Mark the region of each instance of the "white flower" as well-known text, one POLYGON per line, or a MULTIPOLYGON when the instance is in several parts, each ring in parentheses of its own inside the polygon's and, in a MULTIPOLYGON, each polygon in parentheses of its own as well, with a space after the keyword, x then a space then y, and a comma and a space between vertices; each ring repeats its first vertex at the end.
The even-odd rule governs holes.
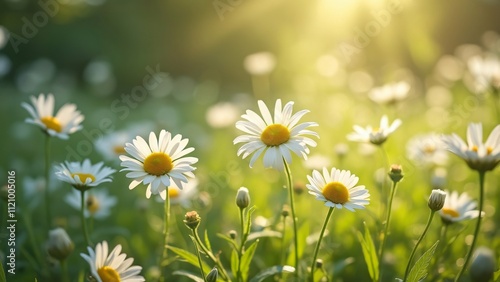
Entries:
POLYGON ((79 190, 84 191, 103 183, 112 181, 111 174, 117 171, 105 166, 100 162, 94 165, 91 164, 89 159, 85 159, 83 163, 75 162, 66 162, 56 167, 56 177, 60 180, 66 182, 70 184, 74 187, 79 190))
POLYGON ((315 147, 317 143, 309 138, 301 135, 311 135, 319 138, 318 133, 305 129, 312 126, 317 126, 316 122, 309 122, 297 124, 302 116, 309 112, 308 110, 302 110, 296 113, 292 117, 293 102, 288 102, 282 110, 281 100, 279 99, 275 103, 274 118, 273 118, 264 102, 259 99, 258 104, 262 117, 253 111, 249 110, 241 117, 247 121, 237 121, 236 128, 248 134, 239 136, 233 140, 233 144, 244 143, 237 152, 238 156, 242 155, 243 159, 252 154, 253 155, 250 161, 250 167, 252 167, 258 157, 264 152, 263 162, 266 168, 271 167, 279 170, 283 170, 283 160, 288 163, 292 163, 292 157, 290 151, 306 160, 309 150, 308 146, 315 147))
POLYGON ((221 102, 212 106, 207 110, 206 115, 206 120, 209 125, 214 128, 223 128, 233 124, 238 119, 239 111, 238 107, 234 104, 229 102, 221 102))
POLYGON ((323 174, 316 170, 312 171, 312 176, 307 176, 310 183, 306 185, 310 194, 315 196, 317 200, 324 201, 326 206, 340 209, 344 207, 352 212, 355 209, 364 209, 365 205, 369 204, 369 192, 366 190, 364 185, 355 186, 360 179, 349 171, 332 168, 330 173, 326 168, 323 168, 323 174))
POLYGON ((187 177, 195 178, 193 172, 196 168, 192 166, 199 160, 194 157, 183 157, 194 150, 194 148, 186 148, 189 139, 183 139, 179 133, 172 138, 171 133, 162 129, 157 140, 156 133, 151 132, 149 136, 149 145, 142 137, 138 136, 131 142, 125 145, 125 151, 134 158, 124 155, 120 156, 121 166, 125 167, 120 171, 129 171, 126 176, 133 179, 128 188, 133 189, 142 182, 144 185, 148 185, 146 192, 146 197, 150 198, 151 194, 159 194, 164 200, 166 196, 165 188, 170 186, 172 181, 181 189, 183 188, 183 182, 188 182, 187 177))
POLYGON ((448 160, 448 156, 445 145, 442 140, 438 135, 434 134, 427 134, 425 135, 419 135, 412 138, 407 144, 407 153, 409 158, 414 161, 420 165, 435 165, 439 166, 446 165, 448 160))
POLYGON ((367 128, 363 128, 355 124, 353 128, 355 132, 352 133, 347 136, 348 140, 352 141, 361 142, 369 142, 376 145, 379 145, 385 142, 389 135, 393 133, 401 124, 401 120, 397 119, 389 126, 388 118, 385 114, 381 119, 379 128, 373 128, 370 126, 365 127, 367 128))
POLYGON ((54 96, 49 93, 45 99, 44 94, 40 94, 37 98, 33 96, 31 98, 32 105, 24 102, 20 105, 29 112, 32 118, 25 119, 27 123, 31 123, 40 126, 48 135, 58 137, 62 139, 68 139, 70 134, 82 129, 80 123, 84 120, 84 116, 80 114, 80 112, 76 110, 76 105, 72 104, 66 104, 61 107, 55 116, 53 115, 54 107, 54 96))
MULTIPOLYGON (((110 215, 110 209, 117 204, 117 198, 108 194, 107 190, 100 188, 95 190, 90 193, 85 193, 84 198, 85 207, 84 212, 84 216, 87 218, 91 216, 96 219, 104 219, 110 215)), ((74 190, 71 193, 66 195, 64 201, 77 210, 81 210, 81 192, 74 190)))
MULTIPOLYGON (((179 189, 173 181, 168 188, 168 194, 171 205, 179 205, 185 208, 190 208, 192 204, 191 202, 196 194, 198 193, 198 179, 194 178, 188 181, 183 187, 183 189, 179 189)), ((160 193, 160 196, 156 199, 162 203, 166 197, 167 189, 160 193)))
POLYGON ((410 89, 410 85, 407 83, 402 81, 402 82, 386 84, 386 85, 380 87, 374 88, 368 94, 370 99, 377 103, 382 104, 390 104, 398 102, 405 99, 408 95, 410 89))
POLYGON ((489 55, 484 58, 480 56, 475 56, 471 58, 467 61, 468 69, 472 76, 474 81, 473 90, 480 93, 492 88, 497 90, 500 89, 500 59, 493 55, 489 55))
POLYGON ((148 133, 153 126, 147 122, 143 122, 141 123, 133 124, 129 126, 124 130, 116 131, 109 133, 99 138, 95 142, 95 147, 102 155, 105 159, 110 160, 119 160, 119 156, 126 153, 125 148, 125 144, 135 136, 148 133))
POLYGON ((493 170, 500 161, 500 125, 496 126, 491 133, 485 143, 483 143, 482 123, 470 123, 467 130, 467 143, 464 142, 459 136, 454 133, 452 135, 444 136, 442 141, 447 145, 448 150, 465 160, 469 167, 474 170, 481 171, 486 171, 493 170))
POLYGON ((255 53, 247 56, 244 60, 244 69, 252 75, 265 75, 270 73, 274 68, 276 64, 276 60, 274 55, 269 52, 258 52, 260 53, 255 53))
POLYGON ((463 193, 459 195, 458 192, 454 191, 450 193, 449 191, 445 191, 446 197, 443 208, 438 212, 441 218, 444 223, 449 224, 466 220, 477 218, 479 215, 479 211, 475 210, 476 206, 476 202, 469 197, 467 193, 463 193))
POLYGON ((122 253, 121 254, 122 246, 118 244, 108 255, 108 245, 106 241, 101 242, 103 243, 98 243, 95 248, 95 252, 91 247, 88 247, 89 255, 81 253, 81 256, 89 263, 91 270, 91 275, 99 282, 109 282, 113 281, 130 282, 134 282, 145 281, 144 277, 140 276, 139 274, 142 269, 142 266, 132 266, 134 258, 126 258, 126 254, 122 253))

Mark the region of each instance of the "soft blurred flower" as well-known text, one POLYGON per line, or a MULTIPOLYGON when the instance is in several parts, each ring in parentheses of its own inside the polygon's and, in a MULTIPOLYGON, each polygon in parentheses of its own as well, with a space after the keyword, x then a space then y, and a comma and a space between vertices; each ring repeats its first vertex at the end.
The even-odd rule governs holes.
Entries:
POLYGON ((428 200, 428 207, 433 211, 438 211, 442 209, 444 205, 447 194, 442 190, 438 189, 433 189, 430 196, 428 200))
POLYGON ((448 156, 445 145, 442 140, 438 135, 434 134, 427 134, 425 135, 419 135, 414 137, 408 141, 407 146, 407 154, 409 158, 415 162, 420 165, 441 166, 446 165, 448 160, 448 156))
POLYGON ((448 224, 476 218, 479 216, 479 211, 475 210, 477 203, 469 197, 467 193, 463 193, 459 195, 457 191, 450 192, 445 190, 446 196, 443 208, 438 212, 444 224, 448 224))
POLYGON ((56 228, 49 231, 49 237, 46 245, 47 251, 51 257, 61 261, 65 259, 73 252, 74 248, 74 244, 71 240, 69 236, 63 228, 56 228))
POLYGON ((479 93, 486 92, 490 89, 499 90, 500 88, 500 58, 494 55, 488 55, 484 56, 475 56, 471 58, 467 61, 468 68, 473 78, 474 82, 473 86, 475 91, 479 93))
POLYGON ((100 138, 95 141, 95 147, 104 158, 108 160, 117 160, 120 155, 125 153, 125 143, 130 140, 134 136, 130 136, 130 134, 124 131, 118 132, 113 132, 106 135, 100 138))
POLYGON ((239 108, 235 104, 228 102, 220 102, 210 107, 207 111, 205 116, 207 122, 211 127, 216 128, 223 128, 229 126, 233 124, 237 121, 239 114, 239 108))
POLYGON ((40 126, 42 130, 51 136, 55 136, 64 139, 68 139, 70 134, 82 129, 80 123, 84 120, 84 116, 80 114, 80 112, 76 110, 76 106, 73 104, 66 104, 61 107, 55 116, 53 116, 54 108, 54 95, 48 94, 46 98, 44 94, 40 94, 37 98, 33 96, 31 98, 32 105, 23 102, 21 105, 29 112, 32 118, 25 119, 27 123, 31 123, 40 126))
POLYGON ((469 167, 474 170, 481 171, 487 171, 492 170, 497 166, 500 161, 500 125, 496 126, 491 133, 485 143, 483 143, 483 138, 482 123, 470 123, 467 130, 467 144, 456 134, 454 132, 452 135, 444 136, 443 140, 446 145, 448 150, 465 160, 469 167))
POLYGON ((55 167, 57 170, 55 174, 58 179, 62 181, 66 182, 70 184, 75 188, 81 191, 84 191, 97 186, 102 183, 113 181, 111 175, 112 174, 117 171, 109 167, 103 166, 103 162, 100 162, 94 165, 92 165, 89 159, 85 159, 82 163, 76 162, 66 162, 55 167))
POLYGON ((402 81, 400 82, 387 84, 383 86, 374 88, 370 91, 368 95, 371 100, 379 104, 393 104, 403 100, 407 97, 411 86, 407 83, 402 81))
POLYGON ((365 205, 369 204, 369 192, 366 190, 364 185, 355 186, 360 179, 349 171, 332 168, 330 172, 325 168, 323 168, 323 174, 316 170, 312 171, 312 176, 307 176, 310 183, 306 185, 310 194, 315 196, 317 200, 324 201, 326 207, 334 207, 340 209, 344 207, 352 212, 355 209, 364 209, 365 205))
MULTIPOLYGON (((43 194, 46 188, 45 182, 45 178, 41 176, 34 178, 27 175, 23 180, 23 190, 22 190, 25 201, 26 204, 31 208, 38 206, 43 200, 43 197, 38 196, 43 194)), ((56 174, 55 176, 56 168, 52 167, 49 173, 49 183, 51 184, 48 191, 54 191, 59 187, 60 183, 57 179, 56 174)))
POLYGON ((247 56, 244 60, 244 67, 246 71, 252 75, 264 75, 268 74, 273 71, 276 64, 276 60, 274 55, 269 52, 258 52, 260 53, 255 53, 247 56))
POLYGON ((474 256, 473 260, 470 266, 470 274, 472 282, 481 282, 490 281, 493 277, 494 273, 497 269, 496 265, 495 253, 490 249, 486 247, 480 247, 475 250, 473 257, 474 256))
POLYGON ((340 143, 334 146, 334 148, 335 154, 339 157, 337 158, 342 158, 346 156, 348 154, 349 150, 349 146, 345 143, 340 143))
POLYGON ((288 102, 283 109, 280 98, 275 103, 274 118, 270 114, 269 110, 263 101, 259 100, 258 103, 262 117, 253 111, 249 110, 241 117, 247 121, 238 121, 235 127, 248 134, 241 135, 234 139, 233 144, 244 143, 237 152, 238 156, 242 155, 243 159, 252 154, 253 155, 250 161, 250 167, 252 167, 258 157, 265 151, 263 159, 265 167, 271 167, 279 170, 283 170, 283 159, 289 164, 293 161, 290 151, 306 160, 309 150, 308 146, 315 147, 317 143, 310 138, 301 135, 311 135, 319 138, 318 133, 305 129, 312 126, 317 126, 316 122, 307 122, 296 125, 302 116, 309 112, 308 110, 302 110, 296 113, 292 117, 293 102, 288 102))
POLYGON ((402 123, 400 119, 396 119, 390 126, 388 119, 385 114, 381 119, 379 128, 373 128, 370 126, 363 128, 358 125, 354 125, 353 128, 355 132, 351 133, 347 136, 348 140, 352 141, 370 143, 377 145, 379 145, 385 142, 389 135, 393 133, 402 123))
POLYGON ((435 169, 434 168, 433 173, 431 179, 431 185, 433 189, 441 189, 446 186, 447 178, 447 170, 444 168, 439 167, 435 169))
MULTIPOLYGON (((84 201, 85 203, 84 216, 87 218, 91 216, 96 219, 103 219, 109 216, 111 212, 111 208, 117 204, 117 198, 108 194, 107 190, 101 189, 96 189, 91 193, 85 193, 84 197, 85 197, 84 201)), ((77 210, 81 210, 81 192, 74 190, 71 193, 66 195, 64 201, 77 210)))
POLYGON ((89 255, 81 253, 81 256, 89 263, 91 270, 91 276, 99 282, 119 281, 124 282, 134 282, 145 281, 144 277, 140 276, 139 274, 142 269, 142 266, 132 266, 133 258, 126 258, 126 254, 121 253, 122 247, 119 243, 109 254, 108 252, 108 245, 106 241, 101 242, 103 243, 98 243, 95 248, 95 252, 91 247, 87 247, 89 255))
MULTIPOLYGON (((179 189, 173 181, 168 188, 168 193, 170 204, 175 205, 179 205, 185 208, 190 208, 192 205, 192 201, 198 193, 198 179, 194 178, 188 181, 183 187, 183 189, 179 189)), ((159 196, 157 200, 162 202, 165 200, 159 196)))
POLYGON ((150 198, 151 194, 160 194, 162 199, 166 199, 166 189, 173 181, 181 190, 183 187, 183 183, 188 182, 187 177, 194 178, 193 172, 196 168, 192 166, 199 160, 194 157, 186 157, 184 156, 194 151, 194 147, 186 148, 189 139, 183 139, 179 133, 172 138, 171 133, 161 129, 158 139, 153 131, 149 136, 149 145, 142 137, 138 136, 131 142, 125 145, 125 151, 133 157, 122 155, 120 156, 121 164, 124 168, 120 171, 129 171, 126 176, 133 179, 128 188, 133 189, 142 182, 144 185, 148 185, 146 192, 146 197, 150 198))
POLYGON ((307 158, 309 159, 304 160, 304 166, 309 169, 320 169, 324 167, 327 167, 331 166, 331 159, 323 155, 317 154, 316 155, 312 155, 307 158))

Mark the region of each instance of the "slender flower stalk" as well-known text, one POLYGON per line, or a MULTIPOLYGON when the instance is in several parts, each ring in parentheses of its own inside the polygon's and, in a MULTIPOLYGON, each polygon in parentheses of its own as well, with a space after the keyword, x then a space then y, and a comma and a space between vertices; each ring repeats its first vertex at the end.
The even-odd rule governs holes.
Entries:
POLYGON ((407 280, 410 269, 411 263, 414 256, 419 245, 425 236, 432 222, 435 211, 431 210, 431 212, 428 219, 427 224, 423 232, 417 242, 412 251, 406 267, 404 277, 403 282, 406 282, 407 280))
POLYGON ((46 134, 45 143, 45 187, 44 191, 45 199, 45 211, 47 227, 47 230, 50 230, 51 226, 51 220, 50 199, 50 195, 49 191, 50 179, 49 173, 50 169, 50 144, 51 138, 49 134, 46 134))
MULTIPOLYGON (((197 242, 196 241, 193 236, 193 241, 197 255, 199 266, 201 276, 205 282, 207 282, 207 280, 203 269, 203 265, 200 252, 198 246, 197 242)), ((195 230, 196 229, 192 229, 192 232, 194 236, 195 230)))
POLYGON ((465 261, 463 266, 460 270, 455 279, 455 282, 459 281, 460 278, 463 274, 468 265, 474 251, 474 250, 477 240, 479 233, 481 222, 483 210, 484 198, 484 189, 485 171, 479 171, 479 182, 480 186, 479 205, 478 210, 479 208, 479 213, 474 233, 474 237, 472 243, 468 252, 466 256, 465 261))
POLYGON ((168 256, 168 237, 169 233, 170 213, 170 197, 168 191, 169 188, 167 186, 167 190, 165 198, 164 209, 164 228, 163 232, 164 238, 164 246, 162 258, 162 263, 161 261, 160 266, 161 268, 166 261, 168 256))
MULTIPOLYGON (((385 243, 387 238, 389 234, 389 228, 391 216, 392 205, 397 186, 397 182, 395 180, 392 187, 388 205, 387 206, 387 212, 385 220, 385 225, 384 232, 382 238, 382 240, 380 244, 378 253, 379 269, 379 273, 381 273, 383 269, 382 267, 382 263, 385 249, 385 243)), ((381 281, 383 275, 379 275, 379 281, 381 281)))
POLYGON ((311 267, 310 281, 313 282, 314 282, 314 275, 317 257, 317 256, 319 252, 319 248, 327 226, 331 216, 335 208, 334 207, 330 207, 326 217, 322 228, 315 248, 312 262, 311 267))
POLYGON ((241 239, 240 246, 238 250, 238 258, 237 277, 237 282, 241 281, 242 277, 241 270, 241 260, 243 255, 244 245, 246 240, 245 221, 244 208, 240 208, 240 215, 241 235, 242 233, 241 239))
POLYGON ((285 160, 284 158, 283 161, 285 169, 285 173, 287 178, 287 182, 291 212, 292 220, 293 224, 294 240, 294 249, 295 267, 296 271, 294 272, 296 277, 299 277, 299 266, 298 243, 298 233, 297 220, 295 211, 294 196, 292 177, 289 166, 285 160))
POLYGON ((85 217, 85 191, 83 190, 81 190, 81 214, 80 212, 82 226, 84 234, 85 241, 88 247, 92 247, 93 246, 90 239, 86 222, 85 217))

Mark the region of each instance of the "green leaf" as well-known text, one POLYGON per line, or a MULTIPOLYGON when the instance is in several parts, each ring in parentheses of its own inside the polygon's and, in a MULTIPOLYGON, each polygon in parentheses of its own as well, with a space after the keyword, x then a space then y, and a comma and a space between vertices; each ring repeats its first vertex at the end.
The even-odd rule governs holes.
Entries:
POLYGON ((256 209, 256 207, 254 205, 246 210, 246 214, 245 219, 246 217, 246 224, 245 231, 247 235, 250 232, 251 228, 252 219, 251 218, 252 214, 256 209))
POLYGON ((499 270, 495 272, 494 273, 494 281, 498 282, 499 280, 500 282, 500 270, 499 270))
POLYGON ((252 241, 261 238, 267 237, 282 238, 282 233, 277 231, 269 230, 263 230, 265 231, 254 232, 250 234, 249 235, 247 238, 247 242, 250 241, 252 241))
MULTIPOLYGON (((171 250, 186 261, 187 262, 192 265, 199 268, 199 264, 197 255, 191 253, 185 250, 171 246, 166 247, 171 250)), ((206 263, 202 261, 203 269, 204 273, 208 273, 211 269, 206 263)))
POLYGON ((173 275, 178 275, 187 277, 193 280, 193 281, 200 282, 204 282, 204 279, 199 277, 196 275, 186 271, 180 270, 173 272, 173 275))
POLYGON ((205 229, 204 236, 205 245, 210 252, 213 252, 211 246, 211 244, 209 240, 208 233, 207 229, 205 229))
MULTIPOLYGON (((298 251, 298 255, 299 259, 301 258, 304 252, 306 239, 308 237, 309 233, 309 226, 308 222, 304 222, 302 226, 301 225, 298 231, 298 244, 299 242, 298 251)), ((295 265, 294 248, 296 247, 292 243, 292 247, 287 259, 287 265, 295 265)), ((293 243, 293 238, 292 241, 293 243)))
POLYGON ((239 260, 238 255, 238 251, 235 249, 234 248, 231 254, 231 271, 232 271, 234 276, 236 277, 237 276, 238 264, 239 260))
POLYGON ((240 269, 243 281, 247 281, 249 269, 250 269, 250 264, 255 253, 255 251, 259 242, 259 240, 257 240, 249 246, 245 251, 242 256, 241 261, 240 269))
POLYGON ((291 266, 286 265, 284 266, 275 266, 265 269, 257 274, 256 276, 252 278, 249 282, 260 282, 267 278, 275 275, 281 273, 291 273, 295 272, 295 268, 291 266))
POLYGON ((239 247, 238 246, 235 241, 235 240, 232 239, 227 235, 221 233, 217 233, 217 235, 218 237, 223 239, 227 241, 227 242, 234 248, 232 249, 237 251, 239 247))
POLYGON ((430 249, 425 252, 417 261, 410 271, 408 277, 407 281, 410 282, 417 282, 423 279, 427 276, 427 268, 431 260, 439 242, 439 240, 432 245, 430 249))
POLYGON ((3 267, 3 263, 0 263, 0 282, 5 282, 6 280, 5 272, 4 271, 3 267))
POLYGON ((374 281, 378 281, 379 277, 379 263, 376 249, 374 244, 370 232, 365 222, 365 231, 364 238, 360 231, 357 231, 357 237, 361 244, 364 258, 369 272, 370 278, 374 281))

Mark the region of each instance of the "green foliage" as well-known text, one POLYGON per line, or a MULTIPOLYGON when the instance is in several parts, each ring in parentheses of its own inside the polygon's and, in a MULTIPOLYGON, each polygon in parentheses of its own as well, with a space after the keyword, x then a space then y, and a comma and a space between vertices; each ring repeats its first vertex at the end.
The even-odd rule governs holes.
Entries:
POLYGON ((256 240, 245 250, 241 259, 241 263, 240 268, 242 276, 242 281, 247 281, 249 269, 250 269, 250 265, 256 249, 259 242, 259 240, 256 240))
POLYGON ((407 282, 416 282, 420 281, 426 277, 427 275, 427 269, 439 242, 439 240, 438 240, 419 258, 415 264, 411 269, 408 275, 408 277, 407 282))
MULTIPOLYGON (((298 252, 299 260, 300 260, 304 253, 304 252, 306 245, 306 239, 310 234, 310 226, 308 222, 304 222, 299 228, 298 233, 298 252)), ((294 251, 294 247, 292 244, 292 247, 289 253, 287 260, 287 265, 295 265, 294 251)))
POLYGON ((204 282, 204 279, 199 277, 196 275, 192 273, 186 271, 180 270, 176 270, 178 271, 174 271, 173 274, 174 275, 184 276, 187 277, 196 282, 204 282))
MULTIPOLYGON (((194 254, 185 250, 176 247, 170 246, 168 246, 168 249, 172 250, 173 252, 182 258, 187 262, 192 265, 199 268, 199 264, 197 255, 194 254)), ((210 272, 211 268, 206 263, 202 261, 203 269, 204 272, 206 273, 210 272)))
POLYGON ((361 244, 366 265, 368 269, 372 281, 378 281, 379 277, 379 263, 376 249, 370 233, 366 223, 364 224, 365 230, 364 237, 360 231, 357 231, 357 235, 358 239, 361 244))
POLYGON ((285 266, 275 266, 265 269, 260 272, 249 281, 250 282, 260 282, 264 280, 269 277, 271 277, 278 274, 285 273, 291 273, 295 272, 295 268, 291 266, 287 265, 283 265, 285 266))

